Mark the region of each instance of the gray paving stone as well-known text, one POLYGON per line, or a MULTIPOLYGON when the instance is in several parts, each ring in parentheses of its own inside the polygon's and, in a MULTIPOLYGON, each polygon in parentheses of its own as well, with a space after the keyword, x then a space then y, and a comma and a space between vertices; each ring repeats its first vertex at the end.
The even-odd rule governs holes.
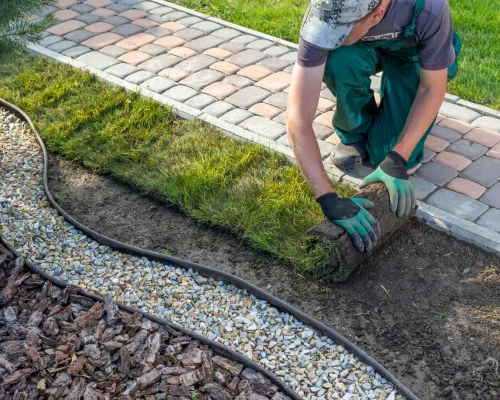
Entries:
POLYGON ((320 150, 320 152, 322 159, 323 159, 327 158, 336 147, 336 146, 328 142, 326 142, 323 140, 317 140, 318 145, 320 150))
POLYGON ((491 157, 483 156, 471 164, 464 170, 460 174, 460 176, 478 183, 488 188, 492 186, 500 180, 500 160, 491 157))
POLYGON ((201 110, 205 108, 209 105, 217 101, 217 99, 211 96, 204 94, 200 94, 188 100, 185 104, 196 109, 201 110))
POLYGON ((270 57, 268 58, 263 60, 258 63, 258 65, 262 66, 271 70, 275 72, 280 71, 281 71, 285 68, 290 65, 289 61, 282 60, 276 57, 270 57))
POLYGON ((121 47, 115 45, 111 45, 103 48, 99 50, 101 52, 115 58, 119 58, 119 57, 124 54, 128 52, 127 51, 121 47))
POLYGON ((434 126, 431 131, 431 135, 438 137, 450 143, 452 143, 456 141, 457 140, 462 138, 461 134, 451 129, 445 127, 439 126, 434 126))
POLYGON ((274 94, 266 99, 264 102, 268 104, 270 104, 281 109, 281 110, 285 110, 287 105, 288 98, 288 94, 283 92, 279 92, 279 93, 274 94))
POLYGON ((219 46, 223 41, 223 40, 214 36, 208 35, 192 41, 186 44, 185 43, 185 47, 191 48, 199 53, 202 53, 207 50, 211 48, 219 46))
POLYGON ((167 22, 164 18, 158 15, 155 15, 151 14, 147 16, 146 19, 156 22, 160 24, 167 22))
POLYGON ((232 124, 237 125, 249 118, 253 116, 254 114, 248 111, 237 108, 231 111, 230 111, 221 118, 222 120, 232 124))
POLYGON ((297 52, 291 52, 279 57, 279 58, 283 60, 288 61, 291 63, 295 63, 295 62, 297 58, 297 52))
POLYGON ((480 117, 481 115, 478 113, 465 107, 450 103, 446 102, 443 102, 440 108, 439 112, 445 116, 457 119, 470 123, 480 117))
POLYGON ((77 60, 82 62, 97 69, 102 70, 110 67, 120 62, 112 57, 105 54, 98 52, 95 51, 84 54, 77 58, 77 60))
POLYGON ((202 21, 191 25, 191 27, 202 31, 208 34, 222 28, 223 27, 219 24, 209 21, 202 21))
POLYGON ((222 117, 225 114, 230 111, 234 109, 235 107, 230 104, 223 101, 219 101, 210 105, 201 111, 203 111, 203 112, 218 118, 222 117))
POLYGON ((415 196, 418 200, 423 200, 428 197, 431 193, 435 191, 438 187, 432 183, 428 181, 414 176, 410 176, 410 181, 414 190, 415 196))
POLYGON ((247 44, 247 48, 262 51, 266 50, 268 48, 273 45, 273 42, 265 39, 260 39, 247 44))
POLYGON ((276 140, 286 133, 285 126, 281 124, 259 116, 254 116, 242 122, 239 126, 258 134, 264 136, 273 140, 276 140))
POLYGON ((60 10, 59 9, 59 8, 52 6, 48 6, 43 8, 42 8, 40 12, 38 12, 38 15, 41 17, 48 16, 46 15, 52 14, 60 10))
MULTIPOLYGON (((290 50, 286 47, 278 45, 275 45, 265 50, 264 53, 274 57, 280 57, 291 52, 291 50, 290 50)), ((282 61, 287 61, 285 60, 284 60, 282 61)))
POLYGON ((76 46, 64 51, 62 54, 66 56, 74 58, 79 57, 79 56, 89 52, 92 51, 91 49, 85 46, 76 46))
POLYGON ((200 54, 185 60, 178 65, 177 68, 181 69, 186 72, 191 73, 195 73, 209 67, 211 65, 219 61, 215 58, 204 54, 200 54))
POLYGON ((334 96, 328 88, 326 88, 320 92, 320 97, 330 100, 334 102, 337 102, 337 100, 335 96, 334 96))
POLYGON ((180 102, 184 102, 198 94, 198 91, 195 90, 189 87, 182 85, 178 85, 166 91, 163 95, 180 102))
MULTIPOLYGON (((312 127, 315 134, 315 137, 318 139, 324 140, 329 137, 333 133, 333 129, 330 128, 324 125, 316 123, 313 123, 312 127)), ((286 121, 285 119, 285 123, 286 125, 286 121)))
POLYGON ((78 4, 76 5, 69 8, 69 9, 76 12, 81 13, 79 14, 91 13, 95 8, 91 6, 84 4, 78 4))
POLYGON ((229 41, 237 37, 242 35, 242 32, 236 30, 231 28, 223 28, 213 32, 212 35, 213 35, 222 39, 226 41, 229 41))
POLYGON ((118 4, 114 3, 106 7, 106 8, 111 10, 114 11, 119 14, 130 9, 131 9, 128 5, 122 4, 118 4))
POLYGON ((286 134, 282 136, 277 140, 276 141, 277 144, 284 145, 291 148, 292 147, 287 134, 286 134))
POLYGON ((481 196, 480 201, 493 207, 500 208, 500 182, 498 182, 486 191, 482 197, 481 196))
POLYGON ((475 160, 484 155, 488 149, 488 148, 478 143, 474 142, 464 139, 460 139, 450 145, 446 150, 452 152, 462 155, 467 158, 471 160, 475 160))
POLYGON ((94 36, 95 36, 95 34, 86 30, 82 29, 81 30, 77 30, 69 33, 64 36, 65 39, 70 40, 76 43, 80 43, 94 36))
POLYGON ((89 25, 103 20, 103 18, 97 15, 88 13, 86 13, 78 16, 74 19, 83 22, 89 25))
POLYGON ((260 39, 259 38, 255 36, 246 34, 247 35, 242 35, 235 38, 231 40, 231 42, 241 44, 246 46, 248 44, 256 41, 260 39))
POLYGON ((172 67, 180 63, 182 59, 176 56, 168 54, 162 54, 158 56, 150 59, 146 61, 139 65, 140 68, 154 73, 158 73, 164 69, 172 67))
POLYGON ((457 96, 452 95, 448 93, 445 94, 445 98, 444 100, 452 103, 456 103, 456 102, 461 99, 457 96))
POLYGON ((153 91, 161 94, 162 93, 176 85, 177 84, 173 81, 167 78, 159 76, 155 76, 143 82, 140 86, 153 91))
POLYGON ((190 15, 184 12, 179 11, 175 11, 170 13, 162 15, 162 18, 166 19, 168 21, 175 22, 179 20, 190 16, 190 15))
POLYGON ((160 4, 154 2, 148 1, 141 1, 143 2, 139 2, 132 5, 132 8, 142 11, 149 12, 152 10, 160 7, 160 4))
POLYGON ((287 114, 285 110, 284 112, 283 112, 272 120, 283 124, 286 125, 287 114))
POLYGON ((500 133, 500 119, 489 116, 483 116, 474 121, 473 120, 473 125, 481 128, 495 132, 500 133))
POLYGON ((426 163, 432 160, 433 158, 433 157, 437 154, 432 151, 426 148, 424 148, 424 156, 422 162, 422 163, 426 163))
POLYGON ((380 92, 381 78, 377 76, 371 76, 371 81, 370 88, 376 92, 380 92))
POLYGON ((225 78, 224 81, 226 83, 233 84, 231 85, 238 87, 236 88, 242 89, 249 86, 251 86, 255 83, 250 79, 239 75, 231 75, 225 78))
POLYGON ((243 68, 250 65, 255 64, 264 59, 269 57, 268 55, 261 52, 257 50, 249 49, 251 50, 246 50, 229 57, 226 61, 237 65, 243 68))
POLYGON ((167 49, 159 45, 153 44, 151 44, 153 43, 142 46, 139 50, 154 57, 162 54, 167 53, 167 49))
POLYGON ((500 232, 500 211, 499 209, 491 208, 482 215, 477 222, 477 224, 485 227, 496 232, 500 232))
POLYGON ((38 44, 43 47, 48 47, 64 40, 62 37, 54 35, 50 35, 52 36, 48 36, 42 39, 38 44))
POLYGON ((128 19, 127 18, 116 15, 114 16, 108 17, 103 20, 103 22, 108 23, 115 26, 118 26, 130 23, 131 21, 128 19))
POLYGON ((458 172, 452 168, 442 164, 431 162, 423 165, 415 172, 415 175, 419 177, 427 180, 439 186, 443 186, 447 183, 452 179, 458 176, 458 172))
POLYGON ((173 33, 171 31, 165 28, 159 27, 152 27, 144 32, 155 36, 159 38, 170 35, 173 33))
POLYGON ((181 84, 188 86, 194 89, 199 90, 211 84, 222 80, 226 76, 222 73, 211 69, 205 69, 191 75, 180 81, 180 85, 181 84))
POLYGON ((294 65, 296 64, 291 64, 291 65, 283 70, 284 72, 293 73, 294 65))
POLYGON ((139 71, 137 72, 132 74, 126 77, 125 80, 135 84, 138 85, 155 76, 156 75, 148 71, 139 71))
POLYGON ((51 35, 49 32, 45 31, 44 30, 41 34, 41 38, 44 38, 48 36, 52 36, 51 35))
POLYGON ((119 63, 121 64, 116 64, 109 68, 104 71, 123 79, 124 78, 140 70, 136 67, 132 65, 125 63, 119 63))
POLYGON ((224 43, 219 46, 218 47, 226 50, 236 54, 246 50, 246 48, 244 45, 237 43, 227 42, 229 43, 224 43))
POLYGON ((185 39, 187 41, 191 41, 202 37, 206 35, 203 31, 197 29, 191 28, 186 28, 174 33, 174 37, 175 36, 185 39))
POLYGON ((138 25, 134 24, 124 24, 117 27, 110 32, 112 32, 120 35, 124 37, 129 37, 139 33, 144 32, 144 28, 138 25))
POLYGON ((151 14, 160 16, 164 15, 168 13, 174 12, 174 9, 170 7, 164 6, 156 8, 155 8, 150 11, 151 14))
POLYGON ((248 110, 249 108, 258 103, 263 101, 271 95, 271 92, 259 87, 253 86, 249 86, 251 87, 244 88, 225 99, 225 101, 239 108, 248 110))
POLYGON ((58 42, 48 47, 50 50, 61 53, 77 45, 78 44, 73 41, 68 40, 65 40, 58 42))
POLYGON ((119 0, 120 3, 126 5, 131 6, 138 3, 142 1, 143 0, 119 0))
POLYGON ((470 221, 474 221, 484 213, 488 208, 488 206, 478 201, 456 192, 445 189, 440 189, 430 195, 426 202, 438 208, 470 221))
POLYGON ((187 27, 189 27, 197 23, 203 22, 203 19, 200 18, 195 16, 189 16, 176 21, 179 23, 187 27))

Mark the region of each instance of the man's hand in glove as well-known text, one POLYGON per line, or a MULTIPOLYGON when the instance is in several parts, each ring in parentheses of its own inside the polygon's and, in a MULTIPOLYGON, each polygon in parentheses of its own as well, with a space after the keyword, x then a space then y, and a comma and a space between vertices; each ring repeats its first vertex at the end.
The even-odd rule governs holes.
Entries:
POLYGON ((361 251, 370 251, 381 236, 380 229, 377 221, 366 209, 375 206, 372 202, 366 199, 358 198, 340 198, 334 193, 327 193, 318 197, 317 201, 320 205, 326 217, 332 222, 345 229, 350 236, 355 246, 361 251))
POLYGON ((406 216, 410 214, 412 208, 416 207, 416 200, 412 185, 409 180, 409 176, 407 172, 407 162, 402 156, 391 150, 386 158, 373 173, 367 176, 361 183, 360 188, 361 189, 373 183, 380 182, 384 183, 389 191, 390 201, 390 210, 397 213, 398 217, 406 216))

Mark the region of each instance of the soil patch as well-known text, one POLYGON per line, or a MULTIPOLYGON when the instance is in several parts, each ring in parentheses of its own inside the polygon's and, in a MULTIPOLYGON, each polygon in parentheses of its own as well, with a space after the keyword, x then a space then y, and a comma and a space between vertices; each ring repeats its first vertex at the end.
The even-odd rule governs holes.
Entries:
POLYGON ((423 399, 497 399, 500 395, 500 262, 498 258, 413 221, 350 277, 345 284, 320 284, 293 274, 288 266, 265 254, 254 250, 231 235, 214 228, 199 225, 186 217, 177 209, 139 194, 127 185, 99 176, 59 158, 51 157, 49 184, 61 205, 79 221, 97 231, 126 243, 154 251, 168 251, 171 255, 235 274, 265 289, 339 331, 388 368, 403 382, 423 399))

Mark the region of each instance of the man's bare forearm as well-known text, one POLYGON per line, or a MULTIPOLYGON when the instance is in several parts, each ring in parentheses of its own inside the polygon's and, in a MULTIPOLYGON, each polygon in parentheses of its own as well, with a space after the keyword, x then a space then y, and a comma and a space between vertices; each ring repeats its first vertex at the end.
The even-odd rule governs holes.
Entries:
POLYGON ((313 192, 316 198, 326 193, 334 191, 328 177, 322 162, 321 154, 311 125, 300 126, 294 126, 294 124, 289 124, 287 128, 288 130, 288 137, 292 146, 297 162, 306 181, 313 192))

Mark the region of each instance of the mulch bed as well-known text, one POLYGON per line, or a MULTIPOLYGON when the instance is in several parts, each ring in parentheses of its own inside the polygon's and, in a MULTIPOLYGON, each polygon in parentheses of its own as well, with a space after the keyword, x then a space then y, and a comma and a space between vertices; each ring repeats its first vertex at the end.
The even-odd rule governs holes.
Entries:
POLYGON ((109 399, 130 400, 134 399, 205 400, 283 400, 288 398, 263 375, 234 361, 219 355, 211 348, 179 332, 143 317, 140 313, 129 314, 123 311, 107 296, 103 304, 78 294, 78 288, 71 286, 61 289, 42 277, 29 271, 22 257, 17 258, 0 242, 0 399, 79 399, 92 400, 109 399))

